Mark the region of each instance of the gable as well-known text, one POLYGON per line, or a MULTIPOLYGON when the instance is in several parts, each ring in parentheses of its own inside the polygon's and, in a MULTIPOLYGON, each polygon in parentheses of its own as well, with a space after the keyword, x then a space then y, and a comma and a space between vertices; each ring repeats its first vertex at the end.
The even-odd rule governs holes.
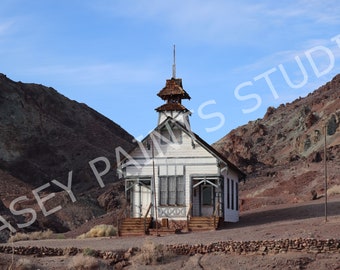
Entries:
MULTIPOLYGON (((200 164, 216 164, 213 166, 227 167, 233 170, 238 174, 240 178, 244 178, 245 174, 239 170, 236 166, 231 163, 224 157, 196 134, 188 130, 185 126, 169 117, 159 125, 147 136, 140 142, 138 142, 138 146, 129 153, 130 157, 139 164, 141 167, 145 165, 150 165, 153 156, 157 159, 161 159, 166 158, 167 162, 172 162, 175 164, 183 164, 188 162, 189 159, 191 163, 200 164)), ((135 168, 138 172, 138 167, 135 168)))

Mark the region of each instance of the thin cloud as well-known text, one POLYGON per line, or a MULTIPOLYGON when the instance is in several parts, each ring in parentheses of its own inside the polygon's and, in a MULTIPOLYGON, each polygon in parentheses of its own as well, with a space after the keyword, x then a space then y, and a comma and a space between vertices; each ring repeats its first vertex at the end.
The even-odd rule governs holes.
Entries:
POLYGON ((141 1, 130 3, 130 1, 118 2, 114 2, 109 8, 110 4, 106 2, 101 6, 93 6, 93 9, 105 14, 120 18, 127 18, 133 21, 139 20, 153 22, 164 27, 174 35, 179 38, 184 37, 192 39, 192 42, 199 42, 212 44, 215 43, 224 43, 228 42, 235 43, 248 40, 262 27, 254 14, 260 12, 262 6, 258 4, 249 4, 245 5, 237 2, 215 1, 176 1, 168 2, 150 1, 141 1))
POLYGON ((241 66, 234 69, 230 72, 234 75, 235 87, 246 81, 252 82, 252 89, 245 89, 245 91, 257 92, 264 96, 262 106, 268 106, 271 104, 279 104, 292 101, 300 96, 304 96, 316 89, 322 84, 330 80, 339 70, 338 64, 340 59, 340 49, 334 40, 330 40, 335 37, 335 35, 325 39, 312 39, 302 42, 299 49, 285 50, 278 51, 261 58, 250 64, 241 66), (257 76, 262 76, 267 72, 272 81, 275 89, 279 96, 275 99, 269 90, 268 86, 264 79, 257 81, 253 80, 257 76), (283 65, 284 69, 287 70, 288 76, 292 83, 299 86, 295 89, 290 86, 279 69, 279 65, 283 65), (318 71, 315 71, 306 55, 309 50, 312 54, 311 58, 318 71), (296 61, 298 56, 305 70, 300 70, 300 67, 296 61))
MULTIPOLYGON (((277 2, 273 5, 268 5, 267 8, 263 10, 263 14, 270 17, 277 18, 277 21, 290 19, 294 19, 296 18, 300 20, 304 17, 304 20, 308 19, 314 21, 315 23, 332 24, 336 24, 340 22, 340 16, 338 6, 338 2, 333 0, 328 1, 324 2, 323 1, 307 0, 300 0, 298 1, 291 1, 290 3, 284 2, 277 2)), ((307 22, 310 24, 310 21, 307 22)))
POLYGON ((145 67, 136 67, 123 63, 105 63, 103 64, 72 66, 57 65, 51 66, 45 66, 31 69, 27 72, 34 74, 46 76, 47 75, 59 76, 63 78, 67 81, 72 81, 72 84, 83 85, 100 85, 108 83, 133 83, 133 84, 149 82, 153 80, 159 76, 156 70, 145 67))
MULTIPOLYGON (((257 3, 250 1, 238 2, 240 1, 224 1, 220 0, 210 1, 195 1, 191 0, 185 1, 158 1, 143 0, 136 2, 126 1, 102 2, 102 6, 92 6, 95 10, 121 18, 126 18, 132 20, 152 21, 172 32, 173 36, 190 38, 194 42, 200 42, 203 44, 239 44, 243 43, 256 45, 269 39, 274 34, 269 30, 283 27, 287 27, 287 20, 295 19, 300 21, 296 25, 293 21, 290 25, 292 30, 290 34, 293 36, 301 33, 298 29, 311 21, 315 23, 330 24, 334 24, 340 22, 340 14, 338 14, 338 3, 335 1, 329 1, 325 3, 317 1, 291 1, 282 3, 269 1, 264 1, 257 3), (268 38, 267 33, 271 33, 268 38)), ((307 27, 304 31, 310 32, 315 30, 307 27)))
MULTIPOLYGON (((330 50, 335 59, 340 58, 340 49, 334 41, 330 40, 334 37, 332 36, 327 39, 312 39, 305 41, 300 45, 300 49, 290 50, 282 50, 268 55, 264 57, 259 59, 253 63, 239 67, 235 68, 232 73, 248 72, 251 73, 262 73, 271 68, 275 67, 280 64, 290 63, 294 61, 297 56, 302 59, 307 57, 305 55, 307 51, 320 46, 324 47, 330 50)), ((315 51, 317 52, 312 56, 316 57, 323 58, 328 61, 328 59, 322 51, 315 51)))
POLYGON ((11 29, 11 28, 14 23, 12 20, 11 20, 4 22, 0 22, 0 35, 4 35, 9 33, 11 29))

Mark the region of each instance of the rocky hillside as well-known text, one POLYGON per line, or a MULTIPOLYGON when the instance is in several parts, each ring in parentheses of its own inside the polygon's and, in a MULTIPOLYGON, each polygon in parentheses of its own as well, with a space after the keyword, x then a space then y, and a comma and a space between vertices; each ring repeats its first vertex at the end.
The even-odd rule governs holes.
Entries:
MULTIPOLYGON (((119 146, 128 152, 133 145, 133 137, 118 125, 92 109, 86 105, 68 99, 52 88, 36 84, 17 82, 12 81, 4 75, 0 73, 0 200, 0 214, 12 219, 9 212, 4 207, 8 208, 12 201, 21 196, 27 196, 27 200, 22 200, 15 205, 19 209, 29 206, 37 212, 38 216, 44 216, 33 224, 41 228, 51 227, 55 230, 67 230, 74 227, 95 216, 105 213, 109 198, 102 196, 102 201, 98 202, 97 198, 105 192, 109 192, 109 188, 116 179, 116 172, 112 169, 103 176, 105 188, 100 186, 88 162, 99 157, 106 157, 109 161, 112 168, 116 163, 115 148, 119 146), (46 216, 41 214, 41 208, 33 195, 32 190, 43 186, 38 196, 43 197, 52 192, 56 195, 45 202, 46 212, 60 205, 62 209, 54 214, 46 216), (75 197, 73 201, 64 189, 50 181, 55 179, 64 186, 68 187, 69 175, 72 170, 71 178, 72 182, 71 189, 75 197)), ((99 172, 104 170, 104 162, 95 163, 99 172)))
MULTIPOLYGON (((214 147, 248 174, 248 183, 242 187, 241 196, 244 204, 249 203, 258 207, 268 204, 283 203, 289 200, 297 201, 310 199, 312 189, 319 194, 324 193, 323 187, 324 169, 323 163, 324 149, 324 136, 326 131, 327 143, 328 175, 329 184, 335 192, 338 184, 340 189, 340 181, 339 176, 340 166, 340 76, 339 74, 329 82, 304 98, 300 98, 291 103, 282 104, 277 108, 269 107, 264 117, 237 128, 215 143, 214 147)), ((243 207, 252 207, 248 205, 243 207)))
MULTIPOLYGON (((113 215, 103 216, 110 210, 118 211, 125 189, 116 178, 114 167, 116 159, 114 150, 119 146, 128 152, 133 146, 133 138, 119 126, 87 106, 68 99, 52 88, 34 84, 15 82, 0 73, 0 217, 9 222, 17 230, 19 225, 33 220, 32 211, 37 214, 37 220, 24 230, 39 230, 49 228, 56 232, 64 232, 92 223, 88 220, 96 221, 95 217, 112 220, 113 215), (103 175, 102 187, 88 163, 99 157, 105 157, 110 163, 111 170, 103 175), (26 211, 15 216, 9 209, 12 202, 16 211, 26 211), (73 198, 67 190, 70 185, 73 198)), ((264 117, 234 130, 213 145, 219 151, 248 175, 246 184, 240 186, 241 211, 273 204, 311 200, 313 190, 314 199, 322 197, 324 193, 324 136, 326 131, 327 143, 327 158, 329 194, 340 193, 340 74, 333 80, 307 96, 291 103, 283 104, 277 108, 269 107, 264 117)), ((104 162, 97 162, 98 171, 104 171, 104 162)))

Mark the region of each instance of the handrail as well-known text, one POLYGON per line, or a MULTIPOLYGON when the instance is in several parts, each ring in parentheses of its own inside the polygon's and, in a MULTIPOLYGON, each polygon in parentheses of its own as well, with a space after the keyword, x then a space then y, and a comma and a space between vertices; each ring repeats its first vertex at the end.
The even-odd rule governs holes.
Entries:
POLYGON ((187 213, 187 229, 189 232, 189 223, 191 215, 192 205, 192 203, 190 203, 189 206, 187 213))
POLYGON ((146 224, 146 220, 152 206, 152 203, 150 203, 146 213, 144 216, 144 230, 145 234, 147 231, 146 224))
POLYGON ((121 223, 125 216, 126 219, 127 213, 127 209, 128 211, 127 207, 128 203, 125 201, 122 206, 122 207, 117 216, 117 221, 116 219, 117 225, 117 236, 119 236, 120 231, 120 227, 121 223))
POLYGON ((215 217, 219 216, 219 211, 220 203, 219 201, 216 205, 213 215, 215 217))

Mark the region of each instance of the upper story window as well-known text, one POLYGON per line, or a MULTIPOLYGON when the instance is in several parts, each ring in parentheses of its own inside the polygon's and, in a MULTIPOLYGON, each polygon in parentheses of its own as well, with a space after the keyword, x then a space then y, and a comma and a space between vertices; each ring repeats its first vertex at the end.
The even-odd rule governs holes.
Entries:
POLYGON ((182 130, 180 130, 180 129, 168 126, 164 126, 160 131, 161 139, 160 137, 161 143, 163 145, 171 143, 178 144, 182 144, 182 130))

